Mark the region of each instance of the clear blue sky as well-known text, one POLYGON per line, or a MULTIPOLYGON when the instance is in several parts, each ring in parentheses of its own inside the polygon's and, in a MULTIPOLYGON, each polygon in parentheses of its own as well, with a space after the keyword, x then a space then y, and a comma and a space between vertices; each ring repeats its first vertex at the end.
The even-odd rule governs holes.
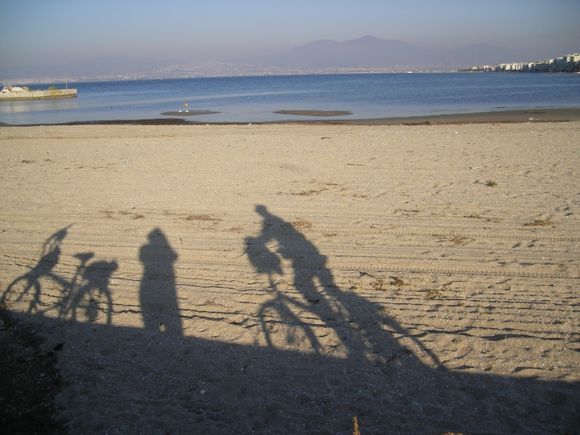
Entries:
POLYGON ((224 59, 271 52, 318 39, 346 40, 369 34, 386 39, 399 39, 426 47, 456 47, 473 43, 484 42, 524 51, 532 55, 561 54, 580 49, 580 0, 294 0, 288 1, 262 0, 0 0, 0 61, 4 67, 39 66, 52 62, 73 61, 104 56, 129 56, 133 58, 196 60, 224 59))

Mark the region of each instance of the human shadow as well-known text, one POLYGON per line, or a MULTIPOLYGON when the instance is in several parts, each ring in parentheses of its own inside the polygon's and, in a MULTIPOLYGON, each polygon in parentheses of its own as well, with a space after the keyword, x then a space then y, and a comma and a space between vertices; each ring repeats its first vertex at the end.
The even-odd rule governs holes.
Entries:
POLYGON ((60 261, 62 244, 72 224, 55 232, 46 239, 41 248, 40 258, 30 271, 23 274, 15 279, 7 286, 0 299, 0 303, 5 304, 9 302, 23 302, 27 304, 26 314, 41 315, 52 314, 61 319, 82 320, 93 322, 97 321, 100 312, 104 313, 106 325, 112 323, 113 300, 109 286, 110 280, 118 265, 116 261, 97 261, 89 262, 95 255, 91 252, 72 255, 81 262, 76 267, 71 280, 54 271, 60 261))
POLYGON ((317 319, 325 329, 332 329, 351 359, 365 359, 375 361, 392 361, 400 354, 409 352, 392 336, 396 335, 408 338, 428 357, 433 366, 442 368, 437 356, 414 337, 394 319, 384 314, 380 306, 365 299, 353 292, 341 290, 335 283, 332 272, 327 266, 327 258, 319 252, 316 246, 290 223, 269 212, 265 206, 259 204, 255 210, 263 219, 261 233, 256 237, 247 237, 245 241, 248 257, 256 272, 268 275, 270 290, 275 296, 262 305, 257 314, 268 346, 274 346, 270 324, 285 325, 287 331, 285 339, 287 344, 294 344, 297 334, 302 333, 311 349, 316 353, 321 353, 324 348, 311 325, 312 320, 303 320, 295 311, 302 311, 302 318, 317 319), (277 287, 273 275, 282 273, 281 258, 290 261, 294 278, 292 285, 299 294, 298 298, 280 291, 277 287), (277 252, 272 252, 266 245, 274 242, 277 252))
POLYGON ((144 269, 139 292, 142 317, 145 329, 169 334, 182 335, 182 323, 178 304, 175 280, 174 264, 178 257, 177 253, 173 250, 167 238, 161 229, 155 228, 148 235, 148 242, 140 248, 139 257, 144 269))

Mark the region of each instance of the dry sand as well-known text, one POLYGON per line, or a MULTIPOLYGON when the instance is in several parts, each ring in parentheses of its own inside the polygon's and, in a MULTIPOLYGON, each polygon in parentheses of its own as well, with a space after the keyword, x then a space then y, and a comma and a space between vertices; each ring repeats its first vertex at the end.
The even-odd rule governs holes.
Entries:
POLYGON ((408 432, 572 432, 579 427, 580 379, 578 292, 580 223, 579 157, 580 122, 547 123, 411 126, 262 125, 258 126, 72 126, 0 128, 0 282, 3 304, 22 319, 40 326, 46 350, 57 348, 62 387, 56 398, 57 414, 71 433, 101 432, 116 433, 351 433, 355 415, 363 433, 408 432))

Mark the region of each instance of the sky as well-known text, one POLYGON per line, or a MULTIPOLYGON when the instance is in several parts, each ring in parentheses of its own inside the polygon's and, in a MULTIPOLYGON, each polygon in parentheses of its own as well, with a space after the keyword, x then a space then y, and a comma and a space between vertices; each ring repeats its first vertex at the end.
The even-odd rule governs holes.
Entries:
POLYGON ((308 42, 322 39, 347 40, 369 35, 384 39, 397 39, 428 48, 454 48, 473 43, 488 43, 521 51, 538 58, 560 55, 580 50, 580 0, 269 0, 0 0, 0 70, 36 69, 40 75, 48 65, 66 62, 80 62, 105 56, 155 60, 159 62, 182 62, 200 60, 242 60, 246 57, 274 53, 308 42))

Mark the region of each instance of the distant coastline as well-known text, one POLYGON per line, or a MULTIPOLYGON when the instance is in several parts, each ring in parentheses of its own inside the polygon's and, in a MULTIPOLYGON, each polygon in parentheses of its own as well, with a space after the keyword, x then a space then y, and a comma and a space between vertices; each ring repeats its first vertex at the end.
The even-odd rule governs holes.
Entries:
POLYGON ((524 72, 547 73, 580 73, 580 53, 575 53, 540 61, 531 61, 521 62, 503 63, 495 65, 490 65, 474 66, 470 68, 458 70, 464 72, 524 72))
MULTIPOLYGON (((133 80, 159 80, 193 78, 277 76, 356 74, 414 73, 425 72, 431 73, 444 72, 496 70, 547 72, 574 71, 566 58, 573 55, 562 56, 546 61, 499 63, 512 59, 516 60, 530 58, 528 53, 483 42, 444 48, 434 49, 396 39, 383 39, 370 35, 347 40, 316 40, 268 54, 242 58, 214 59, 146 60, 135 62, 122 58, 116 59, 105 56, 78 60, 68 64, 46 69, 38 68, 36 72, 14 68, 0 68, 0 82, 37 84, 57 82, 67 75, 72 82, 128 81, 133 80)), ((554 49, 547 53, 543 52, 535 59, 576 49, 572 44, 572 48, 554 49)))
MULTIPOLYGON (((403 67, 399 68, 340 68, 318 69, 298 69, 274 71, 230 73, 185 74, 176 76, 151 76, 144 74, 128 74, 120 75, 116 74, 93 77, 74 77, 68 79, 68 83, 99 83, 118 82, 175 80, 194 79, 244 78, 261 77, 322 76, 353 75, 357 74, 364 75, 397 74, 405 74, 409 73, 418 74, 447 74, 467 72, 471 71, 470 69, 466 70, 455 68, 418 68, 403 67)), ((11 79, 4 82, 17 83, 35 86, 64 83, 61 78, 49 77, 41 78, 27 78, 11 79)))
MULTIPOLYGON (((126 82, 201 79, 251 78, 272 77, 296 77, 319 76, 359 75, 410 74, 458 74, 475 72, 562 72, 560 71, 523 71, 504 69, 496 71, 492 69, 482 69, 486 66, 476 66, 469 68, 437 69, 406 69, 398 71, 390 69, 381 70, 376 68, 362 69, 350 69, 325 71, 325 70, 270 73, 227 74, 193 75, 187 75, 172 77, 149 77, 136 75, 116 76, 109 76, 97 78, 69 78, 68 83, 82 84, 85 83, 103 83, 126 82)), ((48 78, 39 78, 37 79, 22 79, 10 80, 11 83, 20 83, 27 86, 41 86, 55 84, 61 84, 60 79, 48 78)), ((580 72, 580 71, 563 71, 566 72, 580 72)))

